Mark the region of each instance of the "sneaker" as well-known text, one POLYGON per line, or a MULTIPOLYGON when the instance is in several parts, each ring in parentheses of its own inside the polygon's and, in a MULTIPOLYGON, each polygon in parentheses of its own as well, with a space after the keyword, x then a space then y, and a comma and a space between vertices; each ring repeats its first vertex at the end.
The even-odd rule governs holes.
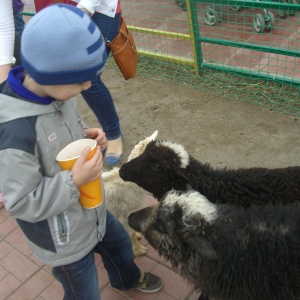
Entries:
POLYGON ((140 291, 142 292, 149 293, 153 293, 157 292, 161 290, 163 286, 163 282, 162 282, 161 278, 151 273, 149 273, 141 272, 141 275, 139 280, 134 287, 140 291))

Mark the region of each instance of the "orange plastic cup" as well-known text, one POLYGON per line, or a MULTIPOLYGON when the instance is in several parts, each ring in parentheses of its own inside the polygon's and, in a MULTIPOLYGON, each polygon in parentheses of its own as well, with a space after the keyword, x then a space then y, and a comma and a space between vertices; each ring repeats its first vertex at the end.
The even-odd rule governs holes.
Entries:
MULTIPOLYGON (((87 158, 88 161, 94 154, 96 150, 97 142, 92 139, 81 139, 71 143, 61 150, 57 156, 56 159, 62 170, 71 170, 75 162, 80 155, 84 148, 88 146, 91 148, 91 151, 87 158)), ((83 208, 91 209, 99 206, 102 202, 102 187, 101 180, 100 178, 93 181, 80 186, 79 191, 80 189, 80 196, 79 200, 83 208)))

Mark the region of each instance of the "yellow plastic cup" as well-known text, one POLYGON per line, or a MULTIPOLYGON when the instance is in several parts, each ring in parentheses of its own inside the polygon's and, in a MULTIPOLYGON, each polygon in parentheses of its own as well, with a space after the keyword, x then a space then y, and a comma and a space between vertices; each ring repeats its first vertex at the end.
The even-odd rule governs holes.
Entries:
MULTIPOLYGON (((81 139, 71 143, 61 150, 57 156, 56 159, 62 170, 71 170, 75 162, 78 158, 85 147, 89 146, 92 149, 87 158, 88 160, 93 156, 96 150, 97 142, 92 139, 81 139)), ((80 186, 79 191, 80 189, 80 196, 79 200, 83 208, 91 209, 99 206, 102 202, 102 187, 101 180, 100 178, 93 181, 80 186)))

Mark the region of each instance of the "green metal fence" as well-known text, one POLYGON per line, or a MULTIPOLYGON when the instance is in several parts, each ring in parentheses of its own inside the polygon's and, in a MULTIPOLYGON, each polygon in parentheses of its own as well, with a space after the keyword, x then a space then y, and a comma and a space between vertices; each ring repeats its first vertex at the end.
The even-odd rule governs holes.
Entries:
POLYGON ((300 22, 299 9, 300 5, 291 3, 258 1, 204 0, 177 1, 171 0, 167 1, 149 0, 140 1, 126 0, 121 3, 124 16, 134 35, 140 56, 138 71, 139 75, 168 80, 196 88, 207 93, 208 99, 221 95, 235 100, 255 103, 271 109, 295 116, 300 116, 300 51, 300 22), (259 34, 259 23, 262 15, 264 22, 261 26, 259 34), (272 18, 270 22, 265 17, 265 11, 272 18), (186 11, 179 6, 182 2, 186 11))
MULTIPOLYGON (((139 54, 138 76, 144 76, 171 81, 198 89, 206 93, 208 98, 223 96, 233 100, 255 103, 264 107, 298 117, 300 116, 300 6, 296 0, 267 1, 233 0, 188 0, 184 1, 176 0, 122 0, 121 4, 124 17, 135 38, 139 54)), ((117 68, 113 60, 109 58, 108 67, 117 68)))

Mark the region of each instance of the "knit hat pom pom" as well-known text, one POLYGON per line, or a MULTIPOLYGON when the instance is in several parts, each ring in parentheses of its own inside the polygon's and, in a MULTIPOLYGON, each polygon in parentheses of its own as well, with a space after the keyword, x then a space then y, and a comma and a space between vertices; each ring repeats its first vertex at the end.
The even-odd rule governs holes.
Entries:
POLYGON ((29 21, 24 30, 22 37, 21 48, 22 62, 25 69, 32 78, 38 83, 42 85, 60 85, 86 82, 92 79, 101 72, 106 60, 105 43, 101 33, 99 29, 88 15, 78 8, 71 5, 63 4, 56 4, 45 8, 38 13, 29 21))

